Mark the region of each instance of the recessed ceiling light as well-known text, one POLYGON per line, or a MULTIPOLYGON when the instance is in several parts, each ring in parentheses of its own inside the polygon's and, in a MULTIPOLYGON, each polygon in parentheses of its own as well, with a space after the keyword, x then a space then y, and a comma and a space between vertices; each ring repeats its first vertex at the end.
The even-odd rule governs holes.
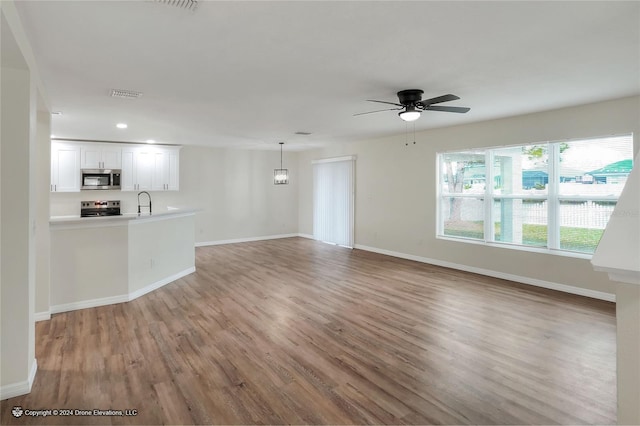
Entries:
POLYGON ((121 129, 125 129, 129 126, 125 123, 119 123, 115 126, 118 128, 121 129))
POLYGON ((147 141, 146 139, 146 143, 150 144, 154 144, 156 141, 152 139, 148 139, 147 141))

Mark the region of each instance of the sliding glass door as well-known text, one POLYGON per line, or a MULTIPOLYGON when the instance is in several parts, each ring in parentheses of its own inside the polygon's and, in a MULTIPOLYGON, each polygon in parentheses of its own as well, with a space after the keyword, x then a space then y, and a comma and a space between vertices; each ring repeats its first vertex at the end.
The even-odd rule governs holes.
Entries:
POLYGON ((331 159, 313 161, 314 177, 314 239, 347 247, 353 248, 354 242, 354 173, 355 157, 350 156, 331 159))

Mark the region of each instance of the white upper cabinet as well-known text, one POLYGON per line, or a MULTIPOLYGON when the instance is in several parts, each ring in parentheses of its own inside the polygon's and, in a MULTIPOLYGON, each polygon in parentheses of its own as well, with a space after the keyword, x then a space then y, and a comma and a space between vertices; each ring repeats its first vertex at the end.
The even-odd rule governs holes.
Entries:
POLYGON ((121 182, 123 191, 156 191, 179 190, 179 147, 136 146, 129 148, 124 148, 123 153, 121 182))
POLYGON ((170 148, 166 150, 166 155, 165 166, 166 170, 165 174, 166 184, 167 185, 166 190, 176 191, 179 190, 179 148, 170 148))
POLYGON ((77 144, 68 143, 52 142, 51 147, 51 186, 50 190, 53 192, 80 192, 81 169, 80 165, 81 149, 77 144))
POLYGON ((81 168, 86 169, 121 169, 122 165, 122 149, 120 146, 111 144, 85 143, 80 146, 81 152, 81 168))
POLYGON ((137 185, 137 190, 148 191, 153 189, 154 163, 155 150, 147 147, 143 147, 136 150, 134 159, 135 163, 135 177, 137 185))
POLYGON ((63 192, 80 191, 81 185, 81 169, 121 169, 121 191, 179 191, 179 152, 181 147, 171 146, 157 146, 151 145, 90 143, 82 142, 57 142, 52 142, 51 181, 51 191, 63 192))
POLYGON ((135 155, 136 147, 126 147, 122 149, 122 156, 121 179, 121 191, 134 191, 137 182, 134 176, 134 171, 135 155))

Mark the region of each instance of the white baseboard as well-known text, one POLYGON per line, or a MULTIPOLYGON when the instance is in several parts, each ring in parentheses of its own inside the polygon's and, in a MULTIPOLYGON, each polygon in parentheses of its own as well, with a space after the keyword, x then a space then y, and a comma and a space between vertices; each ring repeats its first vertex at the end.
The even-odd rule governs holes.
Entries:
POLYGON ((608 293, 557 283, 511 274, 450 262, 397 252, 373 247, 356 244, 354 248, 363 250, 391 256, 444 267, 512 281, 535 286, 564 292, 612 302, 615 302, 615 294, 608 293))
POLYGON ((310 239, 314 239, 313 235, 309 234, 299 233, 296 235, 299 237, 310 239))
POLYGON ((51 312, 49 311, 46 311, 42 312, 38 312, 34 314, 34 320, 37 322, 41 321, 50 320, 51 316, 51 312))
POLYGON ((133 292, 127 294, 83 301, 51 306, 50 311, 51 314, 59 313, 108 305, 131 301, 189 274, 195 272, 195 266, 186 269, 175 274, 153 283, 133 292))
POLYGON ((146 294, 187 275, 188 275, 196 271, 195 266, 179 272, 154 283, 148 285, 140 289, 128 294, 128 301, 131 301, 146 294))
POLYGON ((52 314, 77 310, 96 307, 114 304, 121 303, 129 301, 129 297, 127 293, 123 295, 113 296, 102 298, 86 300, 64 304, 51 306, 50 310, 52 314))
POLYGON ((203 242, 196 242, 195 245, 197 247, 218 245, 239 243, 248 242, 267 240, 286 238, 295 237, 301 235, 296 233, 290 234, 284 234, 254 237, 241 238, 237 239, 222 240, 203 242))
POLYGON ((30 393, 38 368, 36 359, 34 359, 27 380, 16 383, 11 384, 0 387, 0 399, 3 400, 23 395, 30 393))

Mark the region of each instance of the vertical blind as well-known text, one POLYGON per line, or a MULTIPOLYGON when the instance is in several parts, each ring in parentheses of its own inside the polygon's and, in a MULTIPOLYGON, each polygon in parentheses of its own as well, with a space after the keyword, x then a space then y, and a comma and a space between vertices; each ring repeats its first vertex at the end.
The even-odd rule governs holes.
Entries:
POLYGON ((314 200, 313 225, 314 239, 343 246, 352 248, 354 243, 354 167, 355 157, 349 157, 315 161, 313 165, 314 175, 314 200))

